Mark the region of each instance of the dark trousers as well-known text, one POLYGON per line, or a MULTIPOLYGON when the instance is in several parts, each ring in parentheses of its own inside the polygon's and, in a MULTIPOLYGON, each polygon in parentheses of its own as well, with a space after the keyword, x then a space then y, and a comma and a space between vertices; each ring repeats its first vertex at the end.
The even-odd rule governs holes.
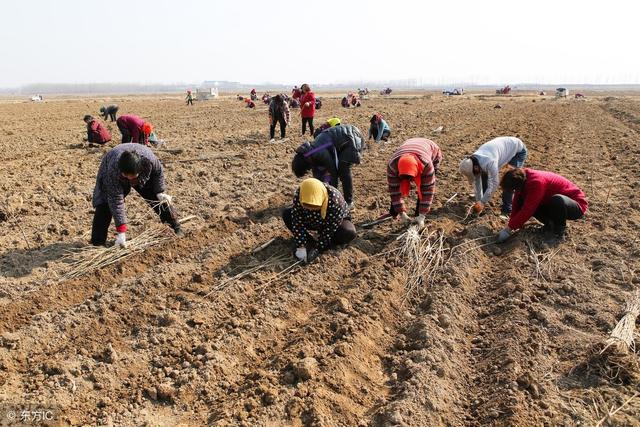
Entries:
POLYGON ((191 99, 187 99, 187 105, 193 105, 193 100, 191 99))
POLYGON ((116 121, 116 112, 113 112, 109 113, 110 120, 113 122, 116 121))
POLYGON ((307 123, 309 124, 310 134, 313 135, 314 131, 313 118, 302 118, 302 135, 304 135, 306 133, 307 123))
POLYGON ((277 116, 273 118, 272 123, 270 126, 270 137, 272 140, 275 136, 275 134, 276 124, 279 123, 280 127, 280 134, 281 138, 285 138, 286 130, 286 122, 284 117, 282 116, 277 116))
POLYGON ((127 128, 123 126, 119 123, 117 123, 118 128, 122 136, 121 143, 128 143, 133 142, 132 137, 129 132, 127 128))
MULTIPOLYGON (((357 235, 356 228, 349 218, 345 218, 340 225, 332 237, 331 244, 335 246, 346 244, 354 240, 357 235)), ((290 231, 293 231, 292 208, 286 208, 282 214, 282 218, 285 224, 290 231)), ((306 239, 308 248, 312 248, 315 247, 315 239, 307 233, 306 239)))
MULTIPOLYGON (((508 214, 511 213, 512 209, 513 190, 502 190, 502 205, 501 209, 502 213, 508 214)), ((483 193, 486 192, 488 185, 488 176, 486 172, 482 172, 481 176, 482 180, 482 187, 483 193)))
MULTIPOLYGON (((92 230, 91 245, 100 246, 105 244, 108 236, 108 231, 112 218, 111 212, 107 203, 96 206, 93 221, 92 230)), ((162 223, 167 223, 176 231, 180 230, 177 214, 174 208, 165 204, 159 205, 156 195, 153 190, 145 188, 140 189, 134 188, 147 202, 159 216, 162 223)), ((125 196, 129 193, 126 191, 125 196)))
MULTIPOLYGON (((380 139, 381 140, 386 142, 390 136, 390 131, 388 130, 384 130, 380 139)), ((376 140, 378 139, 378 131, 377 127, 374 127, 372 130, 372 135, 375 141, 376 140)))
POLYGON ((582 217, 583 213, 578 203, 566 196, 559 194, 553 195, 548 203, 540 205, 533 216, 545 225, 545 229, 560 235, 564 234, 567 220, 576 220, 582 217))

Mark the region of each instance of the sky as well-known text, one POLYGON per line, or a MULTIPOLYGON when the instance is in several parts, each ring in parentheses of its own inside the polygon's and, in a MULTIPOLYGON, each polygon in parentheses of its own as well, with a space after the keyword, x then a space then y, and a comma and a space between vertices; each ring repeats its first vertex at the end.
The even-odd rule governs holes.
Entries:
POLYGON ((323 84, 346 82, 414 79, 423 85, 461 82, 469 84, 558 83, 593 84, 640 83, 639 23, 640 2, 629 0, 588 1, 538 0, 429 1, 425 0, 331 0, 309 1, 287 0, 115 0, 107 1, 67 0, 0 1, 0 87, 8 88, 33 83, 195 83, 210 79, 254 83, 298 84, 308 82, 323 84))

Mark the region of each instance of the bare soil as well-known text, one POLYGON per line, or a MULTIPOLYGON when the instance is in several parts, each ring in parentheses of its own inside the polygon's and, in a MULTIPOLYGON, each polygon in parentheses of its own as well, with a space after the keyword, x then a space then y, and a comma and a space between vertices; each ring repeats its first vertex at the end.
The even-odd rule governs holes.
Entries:
MULTIPOLYGON (((388 209, 384 167, 388 157, 405 138, 427 136, 442 146, 444 157, 428 229, 444 231, 448 260, 432 285, 407 298, 405 263, 394 254, 402 227, 394 221, 360 233, 353 245, 324 254, 316 263, 281 272, 294 263, 293 256, 233 282, 227 278, 275 257, 293 253, 289 235, 278 215, 290 201, 297 182, 289 167, 293 149, 303 141, 296 109, 287 140, 269 144, 266 105, 250 110, 229 96, 188 107, 178 96, 54 99, 40 103, 0 102, 0 363, 0 402, 54 404, 63 424, 79 425, 416 426, 509 426, 640 425, 640 404, 638 376, 608 376, 594 364, 593 348, 605 339, 622 314, 624 304, 640 282, 640 163, 640 96, 616 94, 591 95, 584 101, 537 96, 463 96, 446 98, 436 94, 402 94, 389 98, 374 97, 356 109, 342 109, 337 96, 326 96, 315 125, 334 114, 367 132, 369 116, 380 111, 392 126, 392 140, 386 145, 369 144, 363 164, 355 168, 355 223, 370 221, 388 209), (165 165, 169 190, 182 216, 195 215, 197 219, 186 224, 187 235, 75 280, 63 281, 59 275, 68 269, 67 252, 87 245, 92 221, 91 195, 99 162, 108 147, 86 148, 82 116, 112 102, 151 121, 166 145, 156 152, 165 165), (570 223, 567 242, 549 246, 532 224, 500 248, 483 238, 495 234, 504 224, 496 209, 479 218, 463 221, 472 191, 456 172, 459 160, 485 141, 499 135, 517 135, 529 146, 528 166, 559 172, 583 187, 591 207, 583 220, 570 223), (253 249, 272 239, 273 243, 253 255, 253 249)), ((127 198, 131 238, 157 220, 136 194, 127 198)), ((116 141, 120 135, 114 123, 107 124, 116 141)))

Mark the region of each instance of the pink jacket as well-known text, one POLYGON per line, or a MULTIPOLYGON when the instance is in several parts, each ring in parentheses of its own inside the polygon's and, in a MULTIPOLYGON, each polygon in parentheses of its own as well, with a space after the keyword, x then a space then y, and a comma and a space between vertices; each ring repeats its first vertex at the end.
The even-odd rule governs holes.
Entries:
POLYGON ((564 177, 555 173, 525 168, 526 178, 523 190, 515 193, 513 199, 513 208, 508 225, 513 230, 521 228, 534 214, 540 205, 547 204, 553 195, 560 194, 570 198, 578 204, 583 213, 587 211, 588 205, 586 197, 582 190, 573 183, 564 177))

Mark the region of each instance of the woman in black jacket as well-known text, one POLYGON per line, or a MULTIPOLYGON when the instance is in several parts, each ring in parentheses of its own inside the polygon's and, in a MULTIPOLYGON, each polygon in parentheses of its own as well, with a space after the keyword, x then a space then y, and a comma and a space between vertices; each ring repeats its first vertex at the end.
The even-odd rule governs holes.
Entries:
POLYGON ((353 187, 351 171, 351 165, 360 164, 365 146, 365 142, 359 129, 352 125, 343 125, 325 130, 312 142, 307 142, 298 147, 292 162, 292 170, 297 177, 304 177, 310 169, 315 178, 337 187, 339 180, 342 184, 344 198, 351 210, 354 206, 353 199, 353 187))

